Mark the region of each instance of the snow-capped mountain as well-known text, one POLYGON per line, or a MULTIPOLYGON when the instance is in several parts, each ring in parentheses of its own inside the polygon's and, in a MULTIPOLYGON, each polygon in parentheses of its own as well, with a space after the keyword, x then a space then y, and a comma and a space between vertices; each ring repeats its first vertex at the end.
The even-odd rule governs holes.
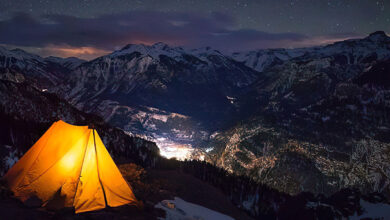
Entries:
MULTIPOLYGON (((330 193, 344 187, 358 187, 373 190, 378 189, 387 190, 385 185, 377 184, 382 181, 387 182, 386 177, 370 171, 366 175, 378 175, 373 180, 355 172, 349 172, 353 163, 345 162, 359 153, 362 145, 375 146, 375 155, 382 155, 388 141, 376 138, 389 128, 387 120, 377 126, 372 126, 379 116, 383 120, 386 116, 374 109, 386 106, 386 90, 380 89, 369 90, 353 82, 360 79, 372 68, 377 69, 378 62, 386 61, 390 56, 389 37, 378 31, 363 39, 356 39, 339 42, 327 46, 297 49, 282 49, 264 50, 242 54, 234 54, 230 57, 210 48, 188 50, 159 43, 151 46, 141 45, 129 45, 108 55, 83 64, 74 70, 70 79, 61 88, 61 94, 80 109, 100 115, 112 124, 134 134, 144 135, 159 143, 161 147, 182 149, 182 146, 203 147, 215 150, 211 152, 213 160, 200 156, 232 172, 249 175, 269 185, 290 193, 297 193, 303 190, 330 193), (361 98, 356 101, 353 95, 341 95, 350 89, 355 89, 361 98), (284 184, 279 184, 277 180, 281 175, 287 178, 284 184), (291 169, 295 170, 291 176, 283 172, 291 169), (355 117, 342 121, 345 114, 355 117), (236 126, 229 126, 248 117, 236 126), (343 170, 338 177, 334 170, 343 170), (228 130, 213 135, 216 130, 228 130), (324 124, 332 128, 321 129, 324 124), (363 116, 366 120, 355 120, 363 116), (354 114, 346 113, 355 109, 354 114), (374 100, 375 105, 367 100, 374 100)), ((388 164, 388 158, 381 158, 379 164, 388 164)))
POLYGON ((231 57, 236 60, 243 63, 248 66, 260 72, 262 72, 269 67, 280 64, 287 60, 304 55, 310 49, 306 48, 300 49, 268 49, 258 50, 246 52, 235 52, 231 54, 231 57))
POLYGON ((87 61, 80 59, 76 57, 71 57, 63 58, 51 56, 47 57, 43 59, 48 63, 48 62, 60 64, 62 66, 70 70, 72 70, 79 66, 83 63, 87 61))
MULTIPOLYGON (((72 92, 68 98, 77 103, 80 94, 78 88, 84 88, 83 84, 92 77, 95 77, 96 84, 92 93, 99 92, 134 94, 144 90, 140 98, 142 98, 149 93, 156 93, 149 90, 157 90, 164 93, 173 93, 177 89, 175 83, 180 85, 187 84, 188 87, 195 87, 200 86, 207 90, 212 90, 225 96, 233 93, 243 87, 253 82, 257 76, 256 72, 232 59, 212 50, 208 53, 201 52, 194 50, 190 53, 186 52, 181 48, 172 48, 162 43, 158 43, 151 46, 141 45, 128 45, 121 49, 110 54, 85 63, 77 68, 73 73, 77 78, 72 77, 69 81, 72 92)), ((185 86, 179 90, 186 90, 185 86)))
POLYGON ((4 73, 12 72, 16 72, 20 73, 32 84, 42 89, 46 89, 53 86, 58 84, 65 80, 66 76, 71 70, 79 65, 84 61, 77 58, 65 58, 53 57, 43 58, 37 55, 32 54, 24 51, 20 49, 16 49, 8 50, 4 47, 0 47, 0 70, 4 73))
POLYGON ((390 39, 382 30, 371 34, 367 37, 363 39, 354 39, 337 42, 326 46, 313 47, 307 48, 285 49, 269 49, 257 50, 246 52, 236 52, 230 55, 231 57, 260 72, 262 72, 269 67, 281 64, 286 61, 294 58, 301 59, 307 59, 322 58, 331 56, 335 56, 339 57, 340 61, 350 64, 368 61, 377 59, 382 60, 388 58, 390 49, 389 44, 390 39))
POLYGON ((310 56, 315 56, 319 58, 323 57, 334 56, 346 56, 344 62, 351 64, 357 64, 363 62, 370 62, 376 60, 381 60, 389 58, 390 45, 390 38, 382 31, 377 31, 362 39, 355 39, 347 40, 328 45, 324 47, 320 47, 314 48, 315 49, 306 55, 310 56))
POLYGON ((159 59, 159 56, 162 55, 173 58, 177 57, 181 57, 182 55, 186 53, 184 49, 180 47, 171 47, 161 42, 159 42, 152 45, 136 44, 129 44, 124 47, 123 48, 108 55, 110 57, 115 57, 128 54, 133 54, 131 53, 137 52, 141 54, 149 56, 154 59, 159 59))
POLYGON ((132 133, 163 138, 173 139, 177 144, 183 144, 187 145, 194 141, 202 141, 207 138, 213 130, 225 123, 222 119, 236 113, 236 108, 227 97, 233 97, 242 91, 244 87, 254 82, 259 73, 213 49, 185 50, 179 47, 170 47, 162 42, 150 46, 144 45, 128 45, 121 49, 110 54, 82 64, 70 73, 69 78, 62 86, 53 90, 82 110, 100 115, 115 125, 132 133))
POLYGON ((280 190, 294 194, 302 191, 321 192, 327 194, 346 187, 358 188, 364 191, 380 191, 386 193, 390 192, 389 183, 390 158, 388 157, 390 124, 390 89, 389 85, 390 43, 389 38, 381 32, 376 32, 363 39, 349 40, 322 47, 310 48, 304 55, 290 59, 264 70, 255 83, 249 86, 246 94, 236 99, 243 109, 256 108, 258 112, 235 126, 215 136, 209 146, 216 146, 214 163, 230 171, 249 175, 280 190))
POLYGON ((372 191, 388 192, 388 161, 387 152, 389 141, 385 134, 389 132, 389 94, 387 68, 390 56, 389 37, 382 32, 376 32, 365 38, 344 41, 325 46, 299 49, 270 49, 227 55, 208 47, 190 50, 159 43, 152 45, 129 45, 108 55, 86 62, 73 60, 72 65, 61 59, 49 58, 45 59, 19 51, 3 51, 0 60, 4 70, 1 78, 13 82, 34 81, 67 100, 80 110, 99 115, 112 125, 133 134, 150 138, 169 149, 193 147, 201 147, 205 149, 199 157, 235 173, 248 175, 268 185, 293 194, 305 191, 332 193, 344 187, 355 187, 372 191), (62 71, 53 71, 49 68, 53 63, 62 71), (56 86, 45 82, 55 78, 56 86), (36 73, 39 77, 30 77, 30 73, 36 73))

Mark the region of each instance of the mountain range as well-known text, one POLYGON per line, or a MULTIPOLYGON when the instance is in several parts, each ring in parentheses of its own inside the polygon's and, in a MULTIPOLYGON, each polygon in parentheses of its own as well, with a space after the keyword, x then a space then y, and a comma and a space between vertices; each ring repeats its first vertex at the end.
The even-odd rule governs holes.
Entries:
POLYGON ((141 163, 152 164, 158 152, 156 145, 144 138, 157 142, 162 153, 175 149, 185 149, 181 159, 201 159, 220 167, 232 173, 248 176, 261 183, 290 194, 297 194, 304 191, 329 195, 343 188, 357 188, 365 192, 379 192, 389 195, 390 191, 390 120, 390 37, 380 31, 371 34, 365 38, 347 40, 324 46, 293 49, 269 49, 227 54, 208 47, 191 50, 159 43, 152 45, 127 45, 121 49, 87 62, 76 58, 39 57, 19 49, 9 50, 0 47, 0 86, 2 119, 10 121, 2 129, 2 143, 3 172, 33 143, 28 139, 36 139, 44 127, 56 118, 62 118, 70 123, 87 123, 91 121, 101 125, 103 140, 110 151, 116 156, 133 155, 130 159, 141 163), (33 135, 15 136, 16 130, 33 135), (41 127, 40 132, 32 132, 36 126, 41 127), (32 126, 23 127, 25 121, 32 126), (127 142, 132 147, 127 149, 127 142))

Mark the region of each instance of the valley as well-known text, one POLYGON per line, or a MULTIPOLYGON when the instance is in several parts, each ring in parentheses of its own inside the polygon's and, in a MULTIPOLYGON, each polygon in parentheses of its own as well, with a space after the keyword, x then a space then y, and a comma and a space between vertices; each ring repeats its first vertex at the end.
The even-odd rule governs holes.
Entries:
MULTIPOLYGON (((104 56, 88 61, 72 58, 41 57, 21 50, 8 50, 0 47, 0 106, 1 130, 0 173, 4 174, 53 121, 61 119, 73 124, 95 124, 113 158, 122 163, 134 163, 149 168, 156 168, 156 164, 162 163, 166 166, 185 168, 194 173, 188 161, 195 160, 212 165, 229 175, 248 178, 248 189, 234 203, 252 215, 259 216, 262 212, 254 208, 260 201, 249 196, 260 194, 254 183, 278 192, 283 199, 310 193, 318 198, 305 197, 306 201, 322 201, 321 195, 332 197, 344 189, 357 189, 349 193, 362 195, 376 193, 388 199, 390 191, 390 70, 390 37, 383 32, 375 32, 364 38, 346 40, 323 46, 293 49, 269 49, 226 54, 208 47, 190 50, 161 43, 151 45, 131 44, 104 56), (183 161, 175 163, 173 159, 183 161)), ((210 168, 212 174, 199 177, 220 187, 221 183, 216 180, 214 168, 210 168)))

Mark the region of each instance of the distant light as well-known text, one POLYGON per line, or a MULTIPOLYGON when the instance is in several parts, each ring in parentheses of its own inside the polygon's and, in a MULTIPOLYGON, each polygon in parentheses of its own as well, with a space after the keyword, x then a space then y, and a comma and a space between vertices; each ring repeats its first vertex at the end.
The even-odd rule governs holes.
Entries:
POLYGON ((175 146, 170 145, 169 147, 160 147, 160 154, 165 157, 169 159, 171 158, 175 158, 179 160, 183 160, 188 159, 190 158, 192 153, 194 150, 192 147, 184 145, 173 145, 175 146))
POLYGON ((213 147, 209 147, 211 148, 206 148, 205 150, 207 153, 213 150, 215 148, 213 147))

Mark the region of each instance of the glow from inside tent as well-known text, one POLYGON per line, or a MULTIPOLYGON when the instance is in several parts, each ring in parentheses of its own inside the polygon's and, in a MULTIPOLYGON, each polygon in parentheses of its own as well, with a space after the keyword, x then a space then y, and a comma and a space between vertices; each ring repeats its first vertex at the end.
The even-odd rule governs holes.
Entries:
POLYGON ((72 169, 75 166, 76 158, 75 154, 71 153, 66 155, 61 159, 61 166, 64 170, 68 171, 72 169))

